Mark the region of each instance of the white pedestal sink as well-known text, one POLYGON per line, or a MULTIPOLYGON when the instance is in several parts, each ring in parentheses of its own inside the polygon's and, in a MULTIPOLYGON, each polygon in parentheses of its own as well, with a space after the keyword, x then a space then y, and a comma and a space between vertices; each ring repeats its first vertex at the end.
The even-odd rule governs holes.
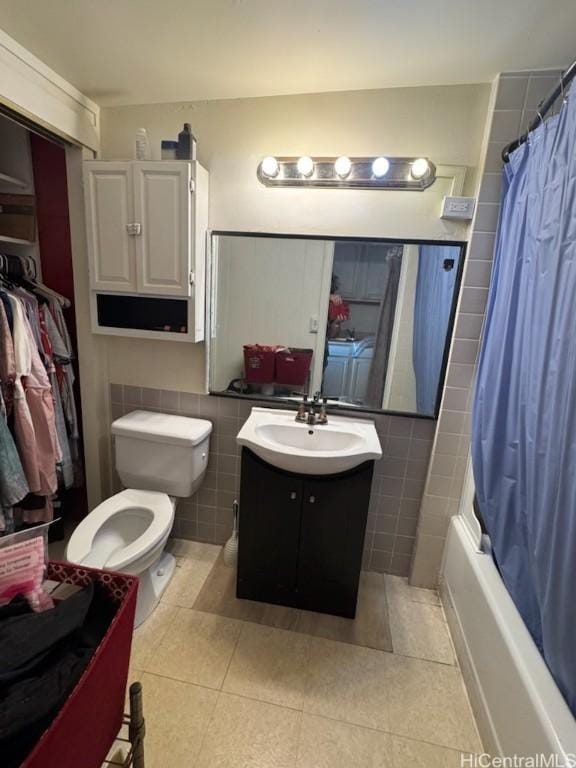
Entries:
POLYGON ((373 421, 330 415, 326 425, 310 425, 294 421, 296 412, 255 407, 237 435, 237 443, 249 448, 259 457, 270 464, 284 470, 300 474, 319 475, 333 474, 349 470, 367 461, 381 458, 382 450, 373 421))

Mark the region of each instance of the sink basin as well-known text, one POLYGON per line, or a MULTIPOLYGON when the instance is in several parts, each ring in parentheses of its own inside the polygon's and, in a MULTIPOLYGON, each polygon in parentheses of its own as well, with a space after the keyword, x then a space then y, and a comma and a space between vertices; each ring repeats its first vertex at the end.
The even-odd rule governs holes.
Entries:
POLYGON ((308 425, 295 421, 295 411, 276 410, 264 408, 253 408, 249 417, 237 435, 237 443, 249 448, 263 460, 281 469, 299 474, 320 475, 339 473, 353 468, 368 460, 381 458, 382 452, 373 421, 329 415, 329 423, 324 425, 308 425))

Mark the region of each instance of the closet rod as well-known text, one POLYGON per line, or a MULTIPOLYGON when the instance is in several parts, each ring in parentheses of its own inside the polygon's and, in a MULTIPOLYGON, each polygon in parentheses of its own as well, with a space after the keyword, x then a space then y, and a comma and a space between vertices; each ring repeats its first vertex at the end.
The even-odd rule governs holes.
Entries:
POLYGON ((520 146, 527 141, 529 134, 539 126, 543 122, 545 117, 555 103, 559 96, 563 95, 573 79, 576 75, 576 59, 562 74, 557 85, 550 95, 544 100, 539 105, 536 117, 530 123, 525 133, 507 145, 502 152, 502 159, 504 163, 508 163, 510 154, 520 146))

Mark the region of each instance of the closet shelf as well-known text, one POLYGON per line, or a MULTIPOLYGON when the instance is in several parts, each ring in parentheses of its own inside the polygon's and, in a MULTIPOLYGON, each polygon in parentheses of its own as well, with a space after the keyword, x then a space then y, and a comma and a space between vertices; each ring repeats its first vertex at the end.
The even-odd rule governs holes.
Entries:
POLYGON ((0 172, 0 185, 7 184, 15 186, 23 189, 28 187, 28 184, 24 181, 15 177, 0 172))
POLYGON ((30 245, 35 245, 35 242, 29 240, 11 237, 10 236, 0 235, 0 242, 4 242, 13 244, 30 245))

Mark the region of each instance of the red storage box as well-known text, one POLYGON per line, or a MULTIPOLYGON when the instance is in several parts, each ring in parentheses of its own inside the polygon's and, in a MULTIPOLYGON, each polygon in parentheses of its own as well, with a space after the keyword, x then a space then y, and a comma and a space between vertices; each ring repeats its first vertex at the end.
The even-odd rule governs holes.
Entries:
POLYGON ((47 579, 85 587, 92 581, 98 581, 104 588, 117 608, 113 621, 78 683, 55 719, 20 768, 100 768, 122 725, 138 584, 138 577, 82 567, 67 563, 49 562, 47 579))
POLYGON ((244 345, 244 356, 245 378, 246 382, 260 384, 274 382, 275 370, 275 363, 276 347, 271 346, 251 345, 244 345))
POLYGON ((276 352, 276 382, 280 384, 300 386, 305 384, 309 374, 313 353, 313 349, 302 349, 292 348, 283 350, 276 352))

